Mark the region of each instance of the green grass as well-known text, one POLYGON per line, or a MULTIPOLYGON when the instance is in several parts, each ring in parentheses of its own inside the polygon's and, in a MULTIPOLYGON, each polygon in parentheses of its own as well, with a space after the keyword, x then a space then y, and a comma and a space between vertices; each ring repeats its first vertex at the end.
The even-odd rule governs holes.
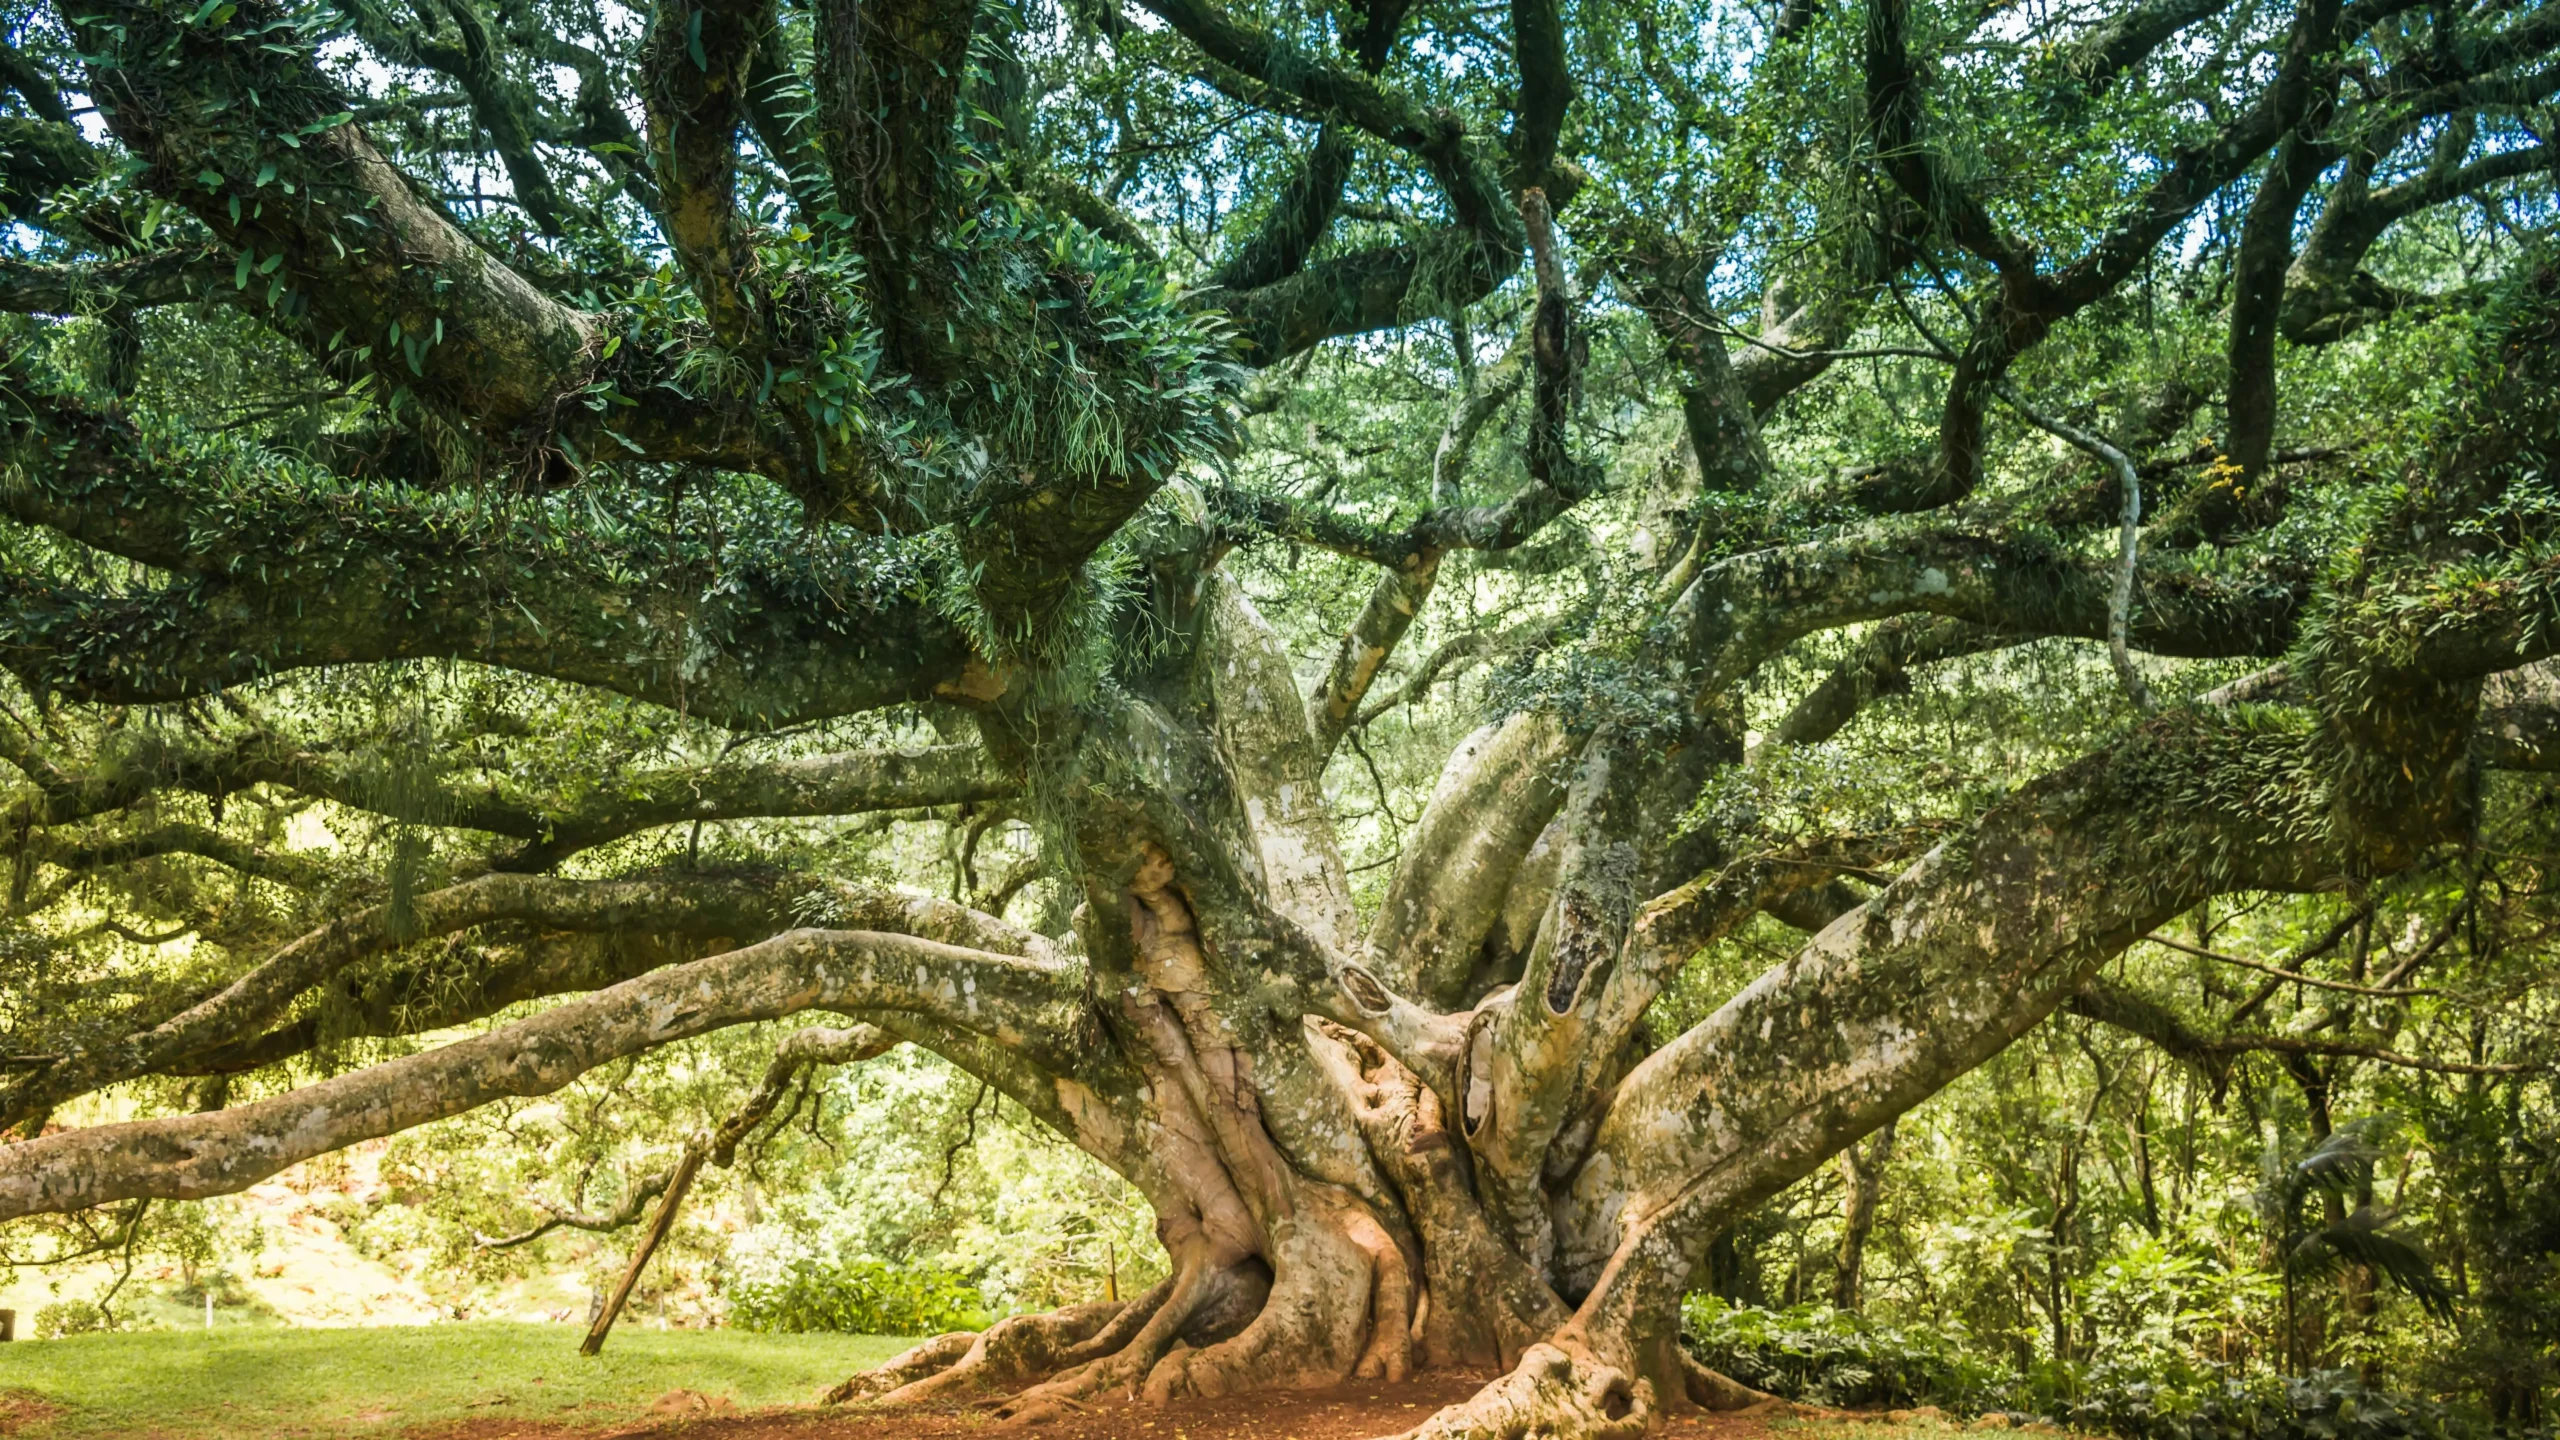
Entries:
POLYGON ((413 1427, 484 1416, 604 1425, 641 1416, 655 1399, 677 1388, 728 1399, 742 1409, 811 1402, 827 1387, 894 1354, 910 1342, 888 1337, 619 1329, 597 1360, 576 1354, 583 1326, 474 1322, 425 1327, 166 1331, 81 1336, 0 1346, 0 1397, 42 1400, 61 1413, 18 1429, 27 1440, 109 1436, 178 1440, 285 1435, 393 1435, 413 1427))

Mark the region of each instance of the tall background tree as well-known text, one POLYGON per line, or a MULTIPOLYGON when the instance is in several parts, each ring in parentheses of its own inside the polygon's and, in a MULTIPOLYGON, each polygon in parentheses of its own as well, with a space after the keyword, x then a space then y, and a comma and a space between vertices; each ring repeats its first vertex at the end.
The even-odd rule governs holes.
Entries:
POLYGON ((1123 1388, 1157 1400, 1474 1364, 1507 1373, 1415 1436, 1633 1435, 1667 1411, 1749 1398, 1678 1348, 1678 1301, 1737 1219, 2069 1008, 2202 1068, 2276 1055, 2315 1098, 2349 1062, 2515 1083, 2545 1067, 2539 992, 2478 1023, 2413 982, 2446 948, 2370 939, 2382 896, 2479 889, 2534 844, 2559 697, 2548 532, 2560 289, 2545 255, 2560 13, 2510 5, 1704 6, 854 3, 101 4, 10 11, 5 504, 14 947, 0 1218, 232 1193, 308 1157, 570 1083, 594 1067, 722 1028, 827 1011, 872 1027, 794 1053, 931 1049, 1122 1175, 1152 1207, 1171 1273, 1144 1296, 1013 1319, 847 1387, 897 1400, 1005 1390, 1020 1414, 1123 1388), (2280 965, 2259 992, 2145 990, 2128 950, 2219 898, 2338 894, 2363 918, 2343 976, 2280 965), (2017 707, 1918 732, 1950 782, 1897 789, 1822 769, 1871 703, 1942 673, 2005 677, 2017 707), (865 838, 916 820, 952 827, 947 896, 893 889, 865 838), (1772 966, 1713 991, 1698 959, 1772 923, 1810 934, 1772 966), (48 1125, 87 1095, 190 1097, 122 1124, 48 1125))

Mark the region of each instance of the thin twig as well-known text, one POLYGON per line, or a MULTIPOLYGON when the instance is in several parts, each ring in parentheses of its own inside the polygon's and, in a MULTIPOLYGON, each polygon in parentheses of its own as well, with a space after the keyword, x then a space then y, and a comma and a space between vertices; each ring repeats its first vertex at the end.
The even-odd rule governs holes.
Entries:
POLYGON ((2210 1043, 2210 1048, 2228 1053, 2255 1051, 2305 1055, 2365 1058, 2400 1067, 2444 1074, 2477 1075, 2502 1075, 2540 1073, 2554 1068, 2548 1063, 2474 1063, 2436 1060, 2395 1051, 2380 1046, 2279 1035, 2244 1035, 2226 1037, 2210 1043))
POLYGON ((2407 998, 2438 995, 2442 992, 2427 988, 2391 988, 2367 986, 2319 978, 2231 955, 2152 933, 2142 937, 2147 941, 2175 950, 2217 962, 2248 969, 2312 987, 2380 998, 2407 998))
POLYGON ((955 1177, 957 1159, 961 1153, 975 1143, 979 1109, 991 1092, 987 1081, 981 1080, 966 1112, 964 1134, 946 1150, 941 1179, 934 1191, 929 1203, 938 1207, 955 1177))

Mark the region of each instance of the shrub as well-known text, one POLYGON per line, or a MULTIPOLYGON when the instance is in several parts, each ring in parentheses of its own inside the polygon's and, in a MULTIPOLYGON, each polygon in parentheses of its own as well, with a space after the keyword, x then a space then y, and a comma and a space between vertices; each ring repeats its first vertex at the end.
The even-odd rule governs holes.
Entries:
POLYGON ((991 1323, 980 1290, 963 1275, 929 1266, 899 1267, 873 1260, 846 1260, 803 1254, 732 1280, 727 1288, 733 1324, 759 1331, 910 1335, 981 1329, 991 1323))
POLYGON ((2442 1440, 2454 1431, 2446 1408, 2423 1398, 2386 1392, 2363 1385, 2352 1370, 2332 1370, 2286 1383, 2288 1440, 2442 1440))
POLYGON ((2128 1440, 2458 1440, 2467 1433, 2439 1403, 2364 1386, 2353 1370, 2330 1370, 2295 1379, 2249 1376, 2141 1346, 2091 1364, 2041 1364, 2025 1376, 1968 1348, 1962 1331, 1888 1327, 1826 1306, 1799 1306, 1782 1311, 1730 1306, 1712 1297, 1696 1296, 1684 1308, 1684 1344, 1703 1362, 1747 1384, 1807 1403, 1838 1406, 1933 1404, 1964 1412, 1995 1410, 2056 1420, 2077 1431, 2121 1436, 2128 1440))
POLYGON ((2080 1371, 2072 1380, 2073 1398, 2038 1405, 2075 1428, 2143 1440, 2446 1440, 2461 1433, 2444 1407, 2426 1399, 2368 1388, 2351 1369, 2329 1370, 2290 1380, 2232 1375, 2216 1366, 2140 1369, 2101 1361, 2080 1371))
POLYGON ((41 1339, 52 1339, 70 1335, 102 1331, 109 1328, 109 1319, 106 1311, 90 1300, 57 1300, 38 1309, 33 1320, 34 1334, 41 1339))
POLYGON ((1828 1306, 1802 1305, 1782 1311, 1730 1306, 1712 1296, 1693 1296, 1684 1308, 1684 1343, 1703 1362, 1744 1383, 1808 1403, 1839 1406, 1907 1404, 1924 1401, 1968 1407, 1997 1398, 2000 1369, 1965 1349, 1961 1332, 1892 1328, 1828 1306))

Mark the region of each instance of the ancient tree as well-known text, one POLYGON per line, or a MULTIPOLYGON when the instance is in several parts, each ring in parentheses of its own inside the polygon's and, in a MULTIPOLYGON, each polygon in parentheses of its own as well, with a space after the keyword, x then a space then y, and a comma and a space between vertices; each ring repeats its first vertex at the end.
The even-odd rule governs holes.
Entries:
POLYGON ((521 0, 92 4, 9 12, 6 559, 14 941, 0 1218, 236 1191, 293 1164, 719 1027, 823 1011, 869 1024, 832 1056, 912 1042, 993 1084, 1144 1192, 1175 1268, 1153 1292, 932 1342, 844 1392, 889 1401, 1000 1394, 1017 1414, 1109 1392, 1157 1400, 1472 1365, 1502 1376, 1414 1436, 1635 1435, 1666 1411, 1751 1398, 1680 1353, 1676 1302, 1717 1231, 2067 1006, 2177 1043, 2155 1008, 2092 977, 2136 939, 2221 893, 2365 888, 2468 846, 2491 770, 2541 768, 2560 702, 2533 665, 2560 649, 2542 478, 2560 458, 2560 282, 2531 249, 2555 158, 2534 127, 2560 81, 2560 14, 2533 6, 2157 0, 2125 9, 1787 3, 1762 16, 1659 3, 1007 6, 980 0, 668 0, 634 12, 521 0), (1777 751, 1819 744, 1922 668, 2061 638, 2105 656, 2126 697, 2110 738, 1948 824, 1806 832, 1698 800, 1777 751), (1504 646, 1574 653, 1592 684, 1524 688, 1454 751, 1375 903, 1358 904, 1327 772, 1392 693, 1504 646), (916 814, 1003 804, 1037 836, 1027 867, 945 900, 858 883, 799 850, 761 868, 599 863, 627 838, 741 820, 916 814), (1450 357, 1427 464, 1391 488, 1278 484, 1249 461, 1315 355, 1427 331, 1450 357), (2461 337, 2450 405, 2399 419, 2397 448, 2319 432, 2286 367, 2418 316, 2461 337), (1571 622, 1432 619, 1435 586, 1612 503, 1645 518, 1571 622), (539 677, 569 710, 420 719, 386 744, 336 734, 317 679, 457 667, 539 677), (1767 436, 1844 365, 1926 378, 1927 425, 1846 465, 1795 465, 1767 436), (1299 666, 1236 570, 1281 548, 1348 558, 1374 580, 1327 662, 1299 666), (580 776, 562 730, 581 693, 733 736, 717 755, 580 776), (1809 932, 1799 952, 1677 1034, 1651 1009, 1690 957, 1763 912, 1809 932), (1675 464, 1622 465, 1590 376, 1599 339, 1660 382, 1683 438, 1675 464), (310 806, 381 818, 393 863, 357 878, 275 838, 310 806), (2115 342, 2148 306, 2176 311, 2213 363, 2137 391, 2115 342), (326 1042, 463 1026, 538 1000, 504 1025, 319 1079, 291 1067, 326 1042), (193 1112, 65 1130, 59 1106, 152 1076, 197 1086, 193 1112), (2383 265, 2397 236, 2470 206, 2499 219, 2477 262, 2383 265), (934 727, 935 745, 756 749, 877 715, 934 727), (1828 636, 1841 660, 1761 728, 1750 697, 1828 636), (2197 694, 2183 666, 2239 661, 2245 680, 2197 694))

